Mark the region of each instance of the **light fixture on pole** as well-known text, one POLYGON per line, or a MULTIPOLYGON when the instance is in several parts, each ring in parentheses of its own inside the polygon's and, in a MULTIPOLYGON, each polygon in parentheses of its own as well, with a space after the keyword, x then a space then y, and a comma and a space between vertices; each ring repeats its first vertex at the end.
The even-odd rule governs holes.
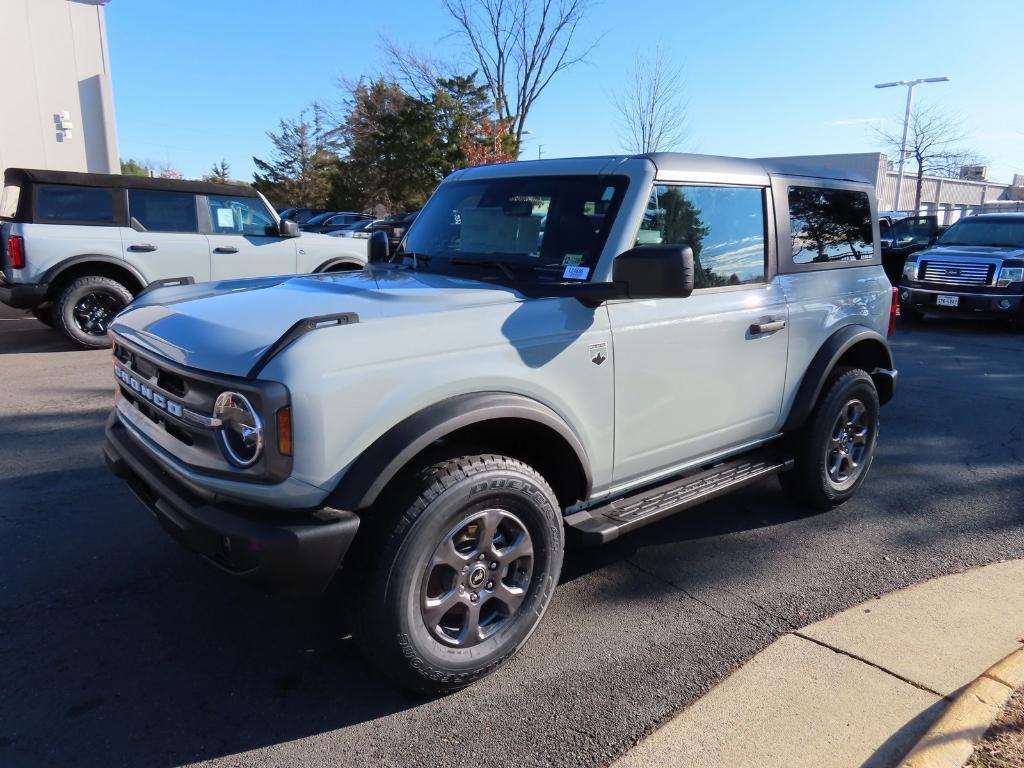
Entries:
POLYGON ((921 78, 914 80, 904 80, 879 84, 874 85, 875 88, 886 88, 898 86, 907 86, 907 95, 899 162, 897 184, 893 206, 896 211, 900 210, 900 201, 904 171, 908 130, 911 111, 913 90, 914 86, 922 83, 945 82, 949 81, 950 77, 943 77, 921 78))

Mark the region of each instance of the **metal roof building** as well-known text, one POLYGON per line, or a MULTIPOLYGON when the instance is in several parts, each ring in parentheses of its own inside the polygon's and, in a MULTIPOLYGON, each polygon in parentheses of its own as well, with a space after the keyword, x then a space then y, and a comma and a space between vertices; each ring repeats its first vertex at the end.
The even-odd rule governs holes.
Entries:
POLYGON ((114 174, 120 171, 103 6, 108 0, 4 0, 0 7, 0 25, 3 29, 4 59, 8 66, 4 83, 5 116, 0 122, 0 171, 11 166, 114 174))

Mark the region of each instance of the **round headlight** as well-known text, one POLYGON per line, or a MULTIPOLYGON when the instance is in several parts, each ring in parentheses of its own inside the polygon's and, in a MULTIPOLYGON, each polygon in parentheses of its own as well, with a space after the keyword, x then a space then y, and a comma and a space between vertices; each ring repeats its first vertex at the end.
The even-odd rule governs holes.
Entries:
POLYGON ((219 394, 214 407, 213 416, 223 421, 217 435, 221 444, 230 461, 240 467, 248 467, 257 461, 262 452, 264 439, 262 422, 258 414, 244 395, 236 392, 227 391, 219 394))

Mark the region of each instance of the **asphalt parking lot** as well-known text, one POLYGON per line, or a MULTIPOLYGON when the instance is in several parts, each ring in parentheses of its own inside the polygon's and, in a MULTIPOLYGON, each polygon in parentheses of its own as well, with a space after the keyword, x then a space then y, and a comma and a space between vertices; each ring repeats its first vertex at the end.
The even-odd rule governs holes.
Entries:
POLYGON ((883 410, 882 438, 873 472, 855 500, 828 514, 803 518, 770 481, 638 532, 603 550, 570 552, 554 603, 530 645, 502 671, 462 693, 430 701, 395 693, 368 671, 329 605, 293 606, 231 583, 173 543, 103 465, 99 449, 113 389, 108 353, 75 351, 35 320, 7 310, 0 319, 0 766, 222 765, 539 766, 600 765, 613 757, 781 634, 871 597, 941 574, 1024 554, 1024 337, 993 323, 940 321, 902 328, 893 343, 901 378, 895 401, 883 410))

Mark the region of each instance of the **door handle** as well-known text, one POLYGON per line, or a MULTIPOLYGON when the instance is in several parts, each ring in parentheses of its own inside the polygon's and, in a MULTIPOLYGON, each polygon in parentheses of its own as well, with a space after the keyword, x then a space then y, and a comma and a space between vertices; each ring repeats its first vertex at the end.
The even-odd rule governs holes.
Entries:
POLYGON ((214 253, 225 254, 230 254, 238 252, 238 248, 233 246, 219 246, 213 249, 214 253))
POLYGON ((157 250, 157 246, 150 244, 134 244, 129 246, 128 250, 135 252, 152 252, 157 250))
POLYGON ((775 320, 770 322, 752 324, 749 328, 750 335, 758 335, 776 332, 785 328, 786 324, 786 320, 775 320))

